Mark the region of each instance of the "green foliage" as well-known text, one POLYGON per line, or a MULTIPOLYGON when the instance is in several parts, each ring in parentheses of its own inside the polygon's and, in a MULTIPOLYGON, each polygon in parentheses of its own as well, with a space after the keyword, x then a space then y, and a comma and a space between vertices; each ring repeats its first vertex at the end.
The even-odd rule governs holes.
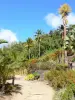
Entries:
POLYGON ((25 78, 25 80, 35 80, 39 78, 40 77, 39 73, 35 72, 31 74, 28 74, 25 78))
MULTIPOLYGON (((60 88, 64 87, 66 83, 65 82, 67 75, 66 77, 66 73, 69 74, 66 70, 67 70, 67 65, 62 64, 62 60, 63 52, 64 52, 62 48, 63 46, 63 42, 61 36, 62 31, 61 29, 57 29, 57 30, 50 31, 48 35, 40 30, 37 30, 35 39, 33 40, 30 38, 25 42, 12 43, 12 44, 7 46, 0 49, 0 76, 1 82, 6 82, 6 81, 10 76, 15 75, 15 72, 19 70, 19 71, 22 70, 22 72, 25 68, 29 74, 30 73, 35 72, 35 70, 41 69, 48 70, 52 70, 46 75, 48 80, 50 80, 51 83, 52 81, 52 86, 56 87, 55 88, 59 87, 60 88), (59 63, 61 64, 56 64, 59 63), (38 57, 39 55, 39 59, 38 57), (57 81, 58 79, 58 83, 57 81)), ((68 47, 72 46, 73 52, 74 54, 75 46, 75 26, 73 25, 72 27, 72 25, 68 27, 68 31, 67 35, 69 38, 68 45, 69 43, 68 47)), ((74 74, 75 73, 71 72, 73 77, 67 78, 68 80, 66 81, 71 82, 73 80, 74 82, 74 74)), ((4 41, 0 41, 2 43, 7 43, 7 41, 3 40, 4 41)), ((32 75, 35 76, 39 77, 40 76, 36 74, 32 75)), ((71 50, 68 48, 68 52, 69 51, 71 50)), ((69 54, 70 56, 70 53, 69 54)))
POLYGON ((34 75, 32 74, 30 74, 26 76, 25 79, 26 80, 34 80, 34 75))
POLYGON ((68 65, 63 63, 61 64, 57 64, 56 66, 56 70, 60 70, 58 71, 62 70, 66 71, 68 69, 68 65))
POLYGON ((45 70, 55 69, 56 67, 56 62, 52 60, 51 60, 44 62, 40 61, 37 63, 37 67, 40 69, 45 70))
POLYGON ((34 75, 34 79, 38 79, 40 76, 41 75, 37 72, 34 72, 33 75, 34 75))
POLYGON ((28 38, 27 41, 27 46, 29 54, 29 60, 31 57, 31 49, 29 48, 31 48, 33 44, 33 40, 30 38, 28 38))
POLYGON ((0 39, 0 44, 7 43, 8 43, 6 40, 0 39))
POLYGON ((53 100, 75 100, 75 84, 73 83, 69 84, 66 88, 61 89, 58 91, 56 91, 55 95, 53 100))
POLYGON ((72 62, 75 62, 75 58, 74 59, 73 57, 72 62))
POLYGON ((73 94, 73 92, 71 88, 67 87, 67 88, 61 96, 61 100, 72 100, 73 94))
POLYGON ((50 70, 49 72, 45 73, 45 79, 48 80, 52 87, 55 87, 53 88, 58 89, 66 87, 68 84, 75 83, 75 71, 70 70, 66 71, 62 70, 52 70, 54 69, 50 70))
POLYGON ((48 80, 52 87, 54 87, 56 89, 62 88, 66 86, 66 82, 67 82, 66 78, 67 76, 65 72, 65 71, 60 70, 62 71, 56 70, 50 70, 49 72, 45 73, 45 79, 48 80))

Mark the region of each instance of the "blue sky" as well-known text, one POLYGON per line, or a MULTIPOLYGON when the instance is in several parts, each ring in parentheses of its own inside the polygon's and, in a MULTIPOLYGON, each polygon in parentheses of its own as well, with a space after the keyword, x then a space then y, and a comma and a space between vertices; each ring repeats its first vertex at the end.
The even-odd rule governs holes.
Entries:
MULTIPOLYGON (((51 28, 54 28, 51 26, 51 22, 50 24, 48 24, 46 19, 45 21, 45 17, 50 14, 55 14, 57 15, 58 13, 58 9, 60 6, 61 5, 64 3, 68 3, 72 8, 73 14, 74 16, 75 4, 75 0, 0 0, 0 25, 1 33, 4 32, 4 35, 6 31, 2 31, 2 29, 4 30, 8 30, 12 32, 13 35, 15 33, 16 34, 16 38, 20 41, 24 41, 29 37, 33 37, 37 29, 42 29, 43 31, 48 33, 49 32, 51 28)), ((50 18, 51 15, 48 17, 50 18)))

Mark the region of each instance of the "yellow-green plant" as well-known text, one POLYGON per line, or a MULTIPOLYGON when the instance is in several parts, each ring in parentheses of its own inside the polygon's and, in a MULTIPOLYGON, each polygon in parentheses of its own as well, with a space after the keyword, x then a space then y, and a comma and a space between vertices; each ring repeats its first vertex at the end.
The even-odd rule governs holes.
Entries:
POLYGON ((34 80, 34 75, 32 74, 30 74, 26 76, 25 79, 26 80, 34 80))

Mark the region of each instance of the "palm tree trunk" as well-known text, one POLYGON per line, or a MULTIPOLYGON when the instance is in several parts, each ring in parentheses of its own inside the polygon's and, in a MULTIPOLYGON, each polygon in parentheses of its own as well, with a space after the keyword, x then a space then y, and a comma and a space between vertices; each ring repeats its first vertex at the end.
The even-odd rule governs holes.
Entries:
POLYGON ((29 49, 29 60, 30 58, 30 47, 29 49))
POLYGON ((65 64, 68 64, 68 59, 67 54, 67 50, 65 50, 64 53, 64 60, 65 64))
MULTIPOLYGON (((65 23, 66 19, 64 17, 63 21, 64 27, 64 45, 65 47, 65 43, 66 33, 66 21, 65 23)), ((67 52, 68 51, 64 49, 64 63, 67 64, 68 64, 67 52)))
POLYGON ((40 41, 39 43, 39 58, 40 56, 40 41))

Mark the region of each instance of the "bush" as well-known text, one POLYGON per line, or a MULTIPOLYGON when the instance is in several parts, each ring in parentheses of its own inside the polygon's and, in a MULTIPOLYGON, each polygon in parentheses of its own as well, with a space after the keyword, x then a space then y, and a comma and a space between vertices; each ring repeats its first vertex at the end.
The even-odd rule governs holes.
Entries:
POLYGON ((34 72, 33 75, 34 75, 34 79, 36 79, 40 78, 40 74, 38 72, 34 72))
POLYGON ((64 71, 68 69, 68 65, 63 63, 61 64, 57 64, 56 66, 56 70, 64 70, 64 71))
POLYGON ((36 72, 34 71, 38 70, 38 68, 37 63, 28 63, 28 67, 27 68, 28 74, 31 73, 36 72))
POLYGON ((72 62, 75 62, 75 58, 74 59, 73 57, 72 62))
POLYGON ((32 74, 30 74, 26 76, 25 79, 26 80, 34 80, 34 75, 32 74))
POLYGON ((37 65, 39 68, 40 69, 45 70, 54 69, 56 66, 56 62, 52 60, 51 61, 41 62, 37 63, 37 65))
POLYGON ((67 70, 68 69, 68 65, 64 64, 65 63, 58 64, 54 61, 52 60, 48 60, 50 61, 42 62, 38 62, 35 67, 36 67, 37 65, 38 69, 47 70, 53 69, 60 70, 67 70))
POLYGON ((74 100, 72 98, 74 97, 72 89, 69 87, 67 87, 64 92, 64 93, 61 94, 61 100, 74 100))
POLYGON ((66 78, 67 76, 65 72, 64 71, 54 70, 50 70, 49 72, 45 73, 45 79, 48 80, 48 81, 51 85, 53 87, 56 89, 62 88, 65 87, 66 83, 66 78))
POLYGON ((45 79, 48 80, 48 81, 51 85, 53 87, 56 89, 58 89, 63 88, 72 83, 74 83, 75 85, 75 71, 71 70, 66 71, 62 70, 50 70, 49 72, 45 73, 45 79))
POLYGON ((55 94, 53 98, 53 100, 61 100, 61 94, 64 93, 65 89, 64 87, 63 89, 59 89, 61 90, 55 92, 55 94))
POLYGON ((66 72, 67 76, 67 80, 69 84, 74 83, 75 85, 75 71, 73 70, 69 70, 66 72))
POLYGON ((55 49, 57 50, 52 50, 51 52, 45 53, 46 54, 39 59, 39 60, 44 61, 54 60, 55 62, 58 58, 59 60, 59 55, 61 58, 63 53, 64 55, 64 50, 60 49, 55 49))
POLYGON ((55 95, 53 100, 75 100, 75 84, 73 83, 69 84, 66 88, 61 89, 58 91, 56 91, 55 95))
POLYGON ((35 80, 39 78, 40 76, 40 74, 36 72, 35 72, 31 74, 28 74, 25 78, 25 80, 35 80))

